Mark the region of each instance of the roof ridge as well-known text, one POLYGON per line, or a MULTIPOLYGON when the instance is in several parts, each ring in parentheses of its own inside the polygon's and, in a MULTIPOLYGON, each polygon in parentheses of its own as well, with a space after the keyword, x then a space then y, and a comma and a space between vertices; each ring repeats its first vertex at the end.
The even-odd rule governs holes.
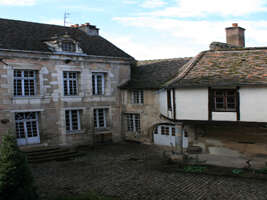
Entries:
POLYGON ((139 66, 154 64, 159 62, 168 61, 174 61, 191 59, 193 57, 181 57, 177 58, 173 58, 159 59, 141 60, 138 60, 137 63, 138 67, 139 66))
POLYGON ((0 20, 9 21, 18 22, 16 23, 21 23, 36 24, 44 25, 55 26, 67 28, 73 28, 69 26, 68 26, 53 24, 44 23, 38 22, 26 21, 22 20, 12 19, 0 18, 0 20))
POLYGON ((209 51, 203 51, 201 52, 191 59, 191 60, 181 67, 176 76, 163 84, 163 87, 167 87, 171 84, 176 81, 179 81, 184 78, 199 61, 204 55, 204 54, 209 51))

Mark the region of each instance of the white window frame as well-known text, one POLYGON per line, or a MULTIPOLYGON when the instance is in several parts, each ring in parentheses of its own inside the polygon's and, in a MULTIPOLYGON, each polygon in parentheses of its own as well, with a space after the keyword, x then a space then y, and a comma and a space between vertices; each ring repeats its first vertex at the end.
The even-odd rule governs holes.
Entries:
MULTIPOLYGON (((33 133, 33 131, 32 122, 36 122, 36 134, 38 135, 34 136, 34 135, 31 137, 38 137, 39 135, 39 129, 38 116, 38 112, 18 112, 20 113, 19 114, 23 114, 24 116, 24 118, 20 120, 16 119, 15 120, 16 134, 16 138, 19 139, 23 139, 23 138, 27 139, 29 137, 28 134, 29 131, 27 127, 27 122, 31 122, 31 128, 33 133), (17 130, 18 132, 17 128, 17 124, 19 123, 23 123, 24 133, 24 137, 21 137, 21 135, 20 130, 18 133, 17 130), (28 119, 25 117, 27 114, 28 113, 34 113, 35 117, 35 119, 28 119)), ((19 113, 14 113, 16 114, 14 115, 18 114, 19 113)))
POLYGON ((76 45, 73 41, 65 40, 61 42, 61 48, 63 52, 76 52, 76 45))
POLYGON ((79 72, 75 71, 63 71, 63 92, 64 96, 77 96, 78 94, 78 90, 79 80, 78 75, 79 77, 79 72), (72 73, 76 74, 76 78, 70 78, 70 73, 72 73), (64 83, 66 80, 66 88, 67 86, 66 90, 67 92, 65 95, 65 83, 64 83), (64 77, 64 75, 66 72, 67 77, 64 77), (76 89, 74 90, 73 86, 75 86, 76 89), (72 83, 72 84, 69 83, 73 82, 72 83), (74 81, 74 85, 73 83, 74 81))
POLYGON ((144 104, 144 91, 142 90, 133 90, 132 93, 132 104, 144 104))
POLYGON ((108 108, 94 108, 94 127, 98 129, 101 128, 107 128, 107 117, 109 110, 108 108), (103 126, 100 126, 100 120, 99 118, 100 114, 100 110, 103 110, 103 126))
MULTIPOLYGON (((13 72, 14 81, 13 82, 13 87, 14 93, 13 91, 14 96, 20 96, 24 97, 31 96, 35 96, 37 92, 37 82, 36 77, 37 72, 36 70, 23 70, 15 69, 13 72), (30 81, 33 80, 34 87, 33 88, 34 91, 32 92, 35 94, 31 95, 30 92, 31 94, 30 89, 31 88, 28 84, 29 87, 29 93, 28 95, 24 94, 26 93, 26 89, 25 85, 26 85, 25 81, 28 80, 30 81), (17 81, 21 80, 21 95, 18 95, 18 85, 17 81), (33 72, 33 77, 24 77, 25 71, 29 72, 33 72), (16 71, 20 71, 21 73, 21 77, 19 77, 15 76, 16 71)), ((29 84, 31 83, 27 83, 29 84)))
POLYGON ((93 72, 92 75, 92 94, 95 95, 104 95, 105 93, 105 73, 103 72, 93 72), (102 78, 101 79, 101 92, 97 81, 97 79, 98 77, 102 78))
POLYGON ((71 109, 69 110, 65 110, 65 123, 66 131, 67 133, 71 133, 76 132, 81 130, 81 116, 80 116, 82 111, 80 110, 75 110, 71 109), (71 112, 77 112, 77 121, 78 129, 73 129, 73 123, 74 123, 72 119, 73 117, 73 113, 71 112), (67 111, 68 113, 69 117, 68 121, 69 119, 69 130, 67 130, 67 111))
POLYGON ((136 113, 126 113, 127 130, 127 131, 131 132, 135 132, 140 133, 141 131, 141 118, 140 114, 136 113), (138 125, 137 120, 138 122, 139 120, 139 128, 138 125))

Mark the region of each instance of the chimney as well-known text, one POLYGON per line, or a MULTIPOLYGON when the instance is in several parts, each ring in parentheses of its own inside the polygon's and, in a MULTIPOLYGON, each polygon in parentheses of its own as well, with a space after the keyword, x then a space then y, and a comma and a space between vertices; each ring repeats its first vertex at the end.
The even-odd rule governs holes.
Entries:
POLYGON ((96 28, 97 27, 89 24, 91 23, 87 23, 83 24, 80 26, 78 28, 86 33, 91 36, 94 35, 99 35, 99 30, 100 29, 96 28))
POLYGON ((233 27, 227 27, 226 30, 226 40, 227 44, 233 45, 239 47, 245 47, 245 29, 241 27, 239 27, 237 23, 233 23, 232 26, 233 27))

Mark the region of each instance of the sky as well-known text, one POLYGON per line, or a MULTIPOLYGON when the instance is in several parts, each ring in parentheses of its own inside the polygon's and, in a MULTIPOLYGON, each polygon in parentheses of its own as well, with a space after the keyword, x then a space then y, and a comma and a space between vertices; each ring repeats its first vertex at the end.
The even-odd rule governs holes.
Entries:
POLYGON ((208 50, 210 43, 214 41, 225 42, 225 28, 232 26, 232 23, 237 23, 245 29, 246 47, 267 46, 267 0, 0 0, 0 18, 4 18, 61 25, 64 25, 64 12, 69 13, 66 25, 89 23, 97 26, 100 30, 100 35, 107 39, 114 44, 138 60, 159 59, 185 57, 189 57, 197 55, 201 51, 208 50))

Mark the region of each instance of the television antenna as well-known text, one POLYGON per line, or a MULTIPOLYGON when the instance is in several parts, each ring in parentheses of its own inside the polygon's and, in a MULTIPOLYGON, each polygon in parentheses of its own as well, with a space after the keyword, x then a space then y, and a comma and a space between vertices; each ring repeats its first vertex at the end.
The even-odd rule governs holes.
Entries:
POLYGON ((65 27, 68 22, 67 21, 68 17, 69 19, 70 13, 66 11, 66 10, 65 8, 64 17, 64 25, 65 27))

